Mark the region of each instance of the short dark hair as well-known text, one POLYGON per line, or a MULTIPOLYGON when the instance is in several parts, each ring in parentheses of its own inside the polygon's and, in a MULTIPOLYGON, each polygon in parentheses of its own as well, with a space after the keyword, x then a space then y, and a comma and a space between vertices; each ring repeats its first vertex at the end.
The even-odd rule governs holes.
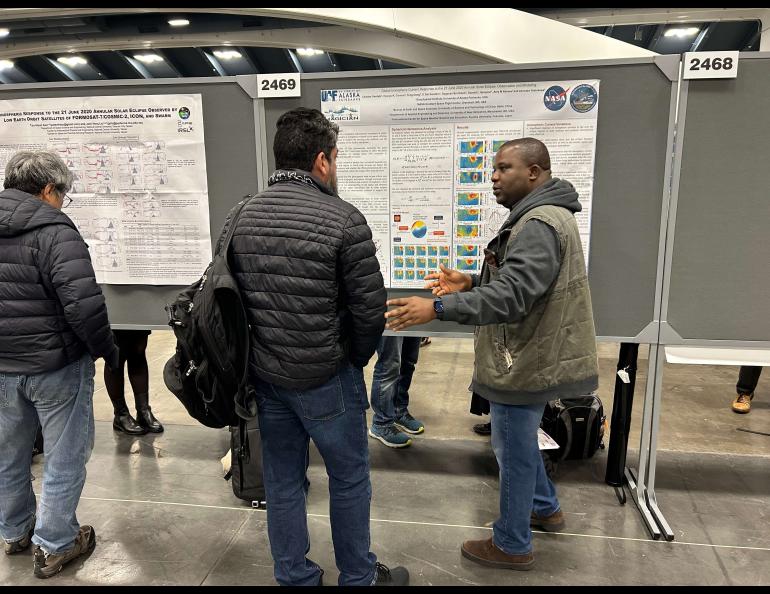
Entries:
POLYGON ((312 169, 315 158, 321 151, 330 159, 332 151, 336 146, 339 129, 338 125, 329 121, 319 110, 300 107, 287 112, 280 116, 277 122, 277 128, 273 148, 277 169, 297 169, 308 171, 312 169))
POLYGON ((523 160, 527 166, 536 164, 542 169, 547 171, 551 169, 551 163, 548 149, 542 141, 531 137, 525 137, 505 142, 500 148, 500 150, 507 148, 513 148, 519 151, 523 160))

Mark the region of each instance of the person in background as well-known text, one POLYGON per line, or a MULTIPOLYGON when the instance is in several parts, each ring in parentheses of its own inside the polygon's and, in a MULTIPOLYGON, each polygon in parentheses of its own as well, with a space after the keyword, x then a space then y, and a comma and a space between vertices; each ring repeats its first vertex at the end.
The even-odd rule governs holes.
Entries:
POLYGON ((412 442, 410 435, 417 435, 424 432, 424 424, 409 413, 409 390, 416 365, 418 361, 421 337, 382 336, 377 349, 378 358, 373 371, 371 395, 371 404, 374 412, 372 425, 369 430, 369 436, 392 448, 408 447, 412 442))
POLYGON ((762 370, 762 366, 741 366, 739 373, 739 378, 736 387, 737 395, 732 404, 732 410, 737 413, 742 414, 749 413, 751 408, 751 402, 754 396, 754 392, 757 386, 762 370))
POLYGON ((113 330, 120 352, 120 361, 117 369, 104 368, 104 380, 108 395, 112 403, 114 411, 113 429, 129 435, 142 435, 148 432, 161 433, 164 429, 160 422, 154 416, 149 404, 149 373, 146 352, 149 330, 113 330), (131 416, 124 396, 124 367, 127 363, 129 380, 133 391, 136 410, 136 420, 131 416))

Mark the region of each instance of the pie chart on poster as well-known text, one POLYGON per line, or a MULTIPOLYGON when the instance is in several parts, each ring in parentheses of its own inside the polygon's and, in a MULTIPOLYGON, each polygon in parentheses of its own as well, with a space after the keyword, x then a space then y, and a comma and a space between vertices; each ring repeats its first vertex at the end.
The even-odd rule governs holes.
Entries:
POLYGON ((419 220, 414 222, 411 228, 411 231, 414 237, 419 239, 425 237, 427 233, 427 227, 425 222, 419 220))

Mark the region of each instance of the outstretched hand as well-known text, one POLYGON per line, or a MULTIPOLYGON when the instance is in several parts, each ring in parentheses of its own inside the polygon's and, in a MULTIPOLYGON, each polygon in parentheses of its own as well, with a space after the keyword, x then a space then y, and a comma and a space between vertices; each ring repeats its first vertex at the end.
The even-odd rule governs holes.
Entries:
POLYGON ((412 297, 392 299, 387 301, 387 306, 399 306, 383 314, 387 320, 386 328, 394 331, 403 330, 412 326, 427 323, 436 318, 436 314, 433 305, 433 300, 421 297, 413 296, 412 297))
POLYGON ((440 272, 432 273, 425 276, 426 283, 424 289, 432 289, 433 294, 439 297, 450 293, 466 291, 472 289, 472 280, 470 276, 456 270, 447 268, 442 263, 440 266, 440 272))

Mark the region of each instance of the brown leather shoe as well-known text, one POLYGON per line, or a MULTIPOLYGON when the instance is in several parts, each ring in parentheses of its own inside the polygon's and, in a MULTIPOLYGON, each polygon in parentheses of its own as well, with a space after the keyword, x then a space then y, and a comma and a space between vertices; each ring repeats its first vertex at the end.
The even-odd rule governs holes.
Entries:
POLYGON ((495 545, 492 538, 484 540, 470 540, 463 543, 461 549, 462 554, 465 558, 485 566, 499 568, 517 570, 530 570, 534 564, 534 556, 532 552, 524 554, 516 555, 507 554, 495 545))
POLYGON ((753 392, 748 394, 744 393, 739 393, 735 399, 732 404, 732 410, 737 413, 741 414, 745 414, 750 412, 751 405, 751 401, 753 398, 753 392))
POLYGON ((564 516, 561 510, 559 510, 548 516, 539 516, 533 512, 531 513, 530 526, 533 527, 538 527, 547 532, 557 532, 561 530, 565 527, 565 521, 564 516))

